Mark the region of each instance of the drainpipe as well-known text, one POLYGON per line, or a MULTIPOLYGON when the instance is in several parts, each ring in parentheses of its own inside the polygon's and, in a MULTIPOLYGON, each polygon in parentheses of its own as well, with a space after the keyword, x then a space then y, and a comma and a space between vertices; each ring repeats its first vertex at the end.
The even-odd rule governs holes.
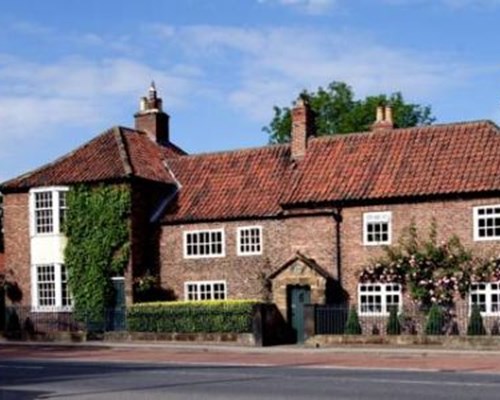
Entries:
POLYGON ((342 257, 341 234, 341 224, 343 219, 341 214, 342 210, 341 208, 337 208, 333 213, 333 218, 335 222, 335 228, 336 232, 335 245, 337 257, 336 256, 337 275, 337 279, 341 288, 342 286, 342 257))

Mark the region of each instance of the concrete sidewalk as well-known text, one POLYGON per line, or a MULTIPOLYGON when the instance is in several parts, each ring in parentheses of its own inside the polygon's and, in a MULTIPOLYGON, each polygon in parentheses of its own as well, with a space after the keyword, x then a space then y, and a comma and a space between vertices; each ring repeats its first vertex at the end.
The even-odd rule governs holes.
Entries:
POLYGON ((94 362, 105 361, 118 362, 123 361, 145 363, 176 364, 191 364, 213 366, 283 366, 295 368, 344 368, 366 370, 450 371, 500 374, 500 351, 447 349, 440 349, 425 347, 350 346, 346 347, 310 348, 298 346, 282 346, 261 348, 226 345, 189 344, 120 342, 53 343, 27 342, 0 342, 0 358, 12 360, 33 359, 79 361, 90 361, 94 362))

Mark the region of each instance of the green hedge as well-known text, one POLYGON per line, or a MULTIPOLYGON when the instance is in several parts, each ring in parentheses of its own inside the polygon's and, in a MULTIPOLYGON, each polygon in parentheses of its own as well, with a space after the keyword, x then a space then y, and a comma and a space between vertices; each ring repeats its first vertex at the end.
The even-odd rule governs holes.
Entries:
POLYGON ((189 302, 170 302, 144 303, 133 305, 127 311, 128 330, 134 332, 146 332, 209 333, 213 332, 224 333, 246 333, 252 331, 252 318, 254 305, 259 304, 255 301, 244 300, 242 301, 211 301, 189 302))

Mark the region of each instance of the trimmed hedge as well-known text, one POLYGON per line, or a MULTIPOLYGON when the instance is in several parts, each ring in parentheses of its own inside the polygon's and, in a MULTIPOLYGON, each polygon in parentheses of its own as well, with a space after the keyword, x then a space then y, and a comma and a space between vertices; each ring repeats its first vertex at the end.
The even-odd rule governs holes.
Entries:
POLYGON ((188 302, 169 302, 143 303, 132 305, 127 312, 128 330, 134 332, 158 332, 181 333, 248 333, 252 331, 253 308, 259 302, 248 300, 240 301, 210 301, 188 302))

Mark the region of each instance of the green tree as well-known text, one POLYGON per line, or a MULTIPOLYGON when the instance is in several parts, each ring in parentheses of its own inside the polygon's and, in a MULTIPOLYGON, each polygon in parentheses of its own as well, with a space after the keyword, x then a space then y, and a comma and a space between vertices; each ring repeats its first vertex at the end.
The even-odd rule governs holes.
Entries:
POLYGON ((486 335, 486 331, 484 326, 483 321, 479 307, 477 305, 473 305, 467 329, 467 335, 486 335))
POLYGON ((399 321, 398 314, 398 308, 396 307, 391 307, 390 309, 390 313, 389 318, 387 322, 387 334, 390 335, 397 335, 401 334, 401 325, 399 321))
POLYGON ((360 335, 362 332, 362 328, 360 324, 358 314, 355 308, 354 307, 350 309, 347 320, 344 332, 347 335, 360 335))
MULTIPOLYGON (((376 107, 380 105, 391 105, 393 109, 395 127, 401 128, 431 124, 436 120, 432 115, 430 106, 424 106, 417 104, 406 103, 401 93, 397 92, 390 95, 381 94, 360 99, 356 99, 352 88, 345 83, 334 81, 325 88, 319 87, 316 92, 305 91, 301 94, 308 97, 312 108, 315 113, 315 123, 318 136, 367 131, 374 122, 376 107)), ((269 134, 269 142, 274 143, 284 143, 289 141, 291 132, 291 108, 274 106, 274 118, 263 130, 269 134)))
POLYGON ((433 304, 429 312, 425 329, 425 333, 428 335, 442 335, 444 334, 443 330, 444 326, 444 315, 441 307, 436 304, 433 304))

